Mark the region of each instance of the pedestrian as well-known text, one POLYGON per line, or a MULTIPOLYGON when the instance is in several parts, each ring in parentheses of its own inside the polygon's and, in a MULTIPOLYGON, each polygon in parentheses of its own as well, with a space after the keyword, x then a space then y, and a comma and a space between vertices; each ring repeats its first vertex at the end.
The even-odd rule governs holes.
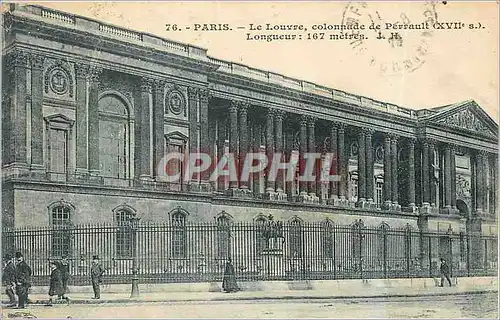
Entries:
POLYGON ((445 278, 448 282, 450 287, 452 286, 450 276, 450 268, 445 259, 441 258, 440 272, 441 274, 441 282, 440 287, 443 287, 445 278))
POLYGON ((239 288, 237 284, 235 272, 232 262, 230 257, 225 264, 225 269, 223 277, 222 287, 224 292, 229 293, 239 291, 239 288))
POLYGON ((91 299, 100 299, 100 285, 102 281, 102 276, 105 271, 105 270, 101 265, 99 261, 99 256, 94 254, 91 269, 91 280, 94 293, 94 297, 91 299))
POLYGON ((5 255, 5 263, 2 274, 2 280, 5 287, 5 292, 9 298, 9 302, 8 307, 12 307, 16 306, 16 299, 14 290, 16 281, 15 276, 15 265, 13 260, 13 256, 10 254, 5 255))
POLYGON ((64 295, 63 293, 62 298, 68 300, 68 299, 65 295, 69 293, 68 287, 68 283, 70 275, 69 268, 69 263, 66 257, 62 257, 64 258, 60 261, 60 267, 59 267, 61 271, 62 280, 64 291, 64 295))
POLYGON ((64 290, 62 276, 62 272, 60 263, 56 261, 52 261, 50 264, 51 266, 50 283, 48 295, 49 295, 49 300, 47 304, 47 306, 52 306, 53 298, 55 296, 62 297, 64 294, 64 290))
POLYGON ((31 286, 31 281, 32 271, 28 264, 24 260, 24 258, 21 252, 16 252, 15 256, 17 261, 15 270, 16 288, 16 293, 18 297, 18 308, 25 308, 26 304, 28 300, 29 289, 31 286))

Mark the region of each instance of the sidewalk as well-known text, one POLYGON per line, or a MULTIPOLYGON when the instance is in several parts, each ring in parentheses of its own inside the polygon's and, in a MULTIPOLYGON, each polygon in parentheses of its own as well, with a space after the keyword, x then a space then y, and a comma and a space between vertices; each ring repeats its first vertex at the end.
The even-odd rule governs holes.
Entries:
MULTIPOLYGON (((260 291, 243 291, 234 293, 212 292, 148 292, 140 293, 140 297, 130 298, 130 293, 102 293, 100 300, 91 299, 92 294, 84 293, 75 293, 69 295, 72 304, 98 304, 121 303, 133 303, 146 302, 150 303, 169 302, 200 302, 215 301, 248 300, 297 299, 334 299, 367 298, 409 297, 449 295, 468 294, 475 294, 491 292, 498 292, 497 286, 491 285, 492 286, 470 287, 457 286, 451 287, 435 287, 418 289, 414 288, 366 288, 362 290, 358 288, 346 288, 339 290, 332 291, 326 290, 292 290, 272 292, 260 291)), ((30 299, 33 304, 45 304, 48 299, 48 295, 38 294, 31 294, 30 299)))

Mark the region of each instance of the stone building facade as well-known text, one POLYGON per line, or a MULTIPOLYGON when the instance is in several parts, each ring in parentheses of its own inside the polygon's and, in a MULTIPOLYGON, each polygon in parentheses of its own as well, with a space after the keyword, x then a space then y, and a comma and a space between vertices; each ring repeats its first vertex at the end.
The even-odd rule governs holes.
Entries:
POLYGON ((210 57, 205 49, 175 42, 82 17, 37 6, 22 6, 14 4, 5 15, 3 63, 2 220, 4 227, 16 228, 67 223, 82 224, 93 222, 118 223, 123 214, 140 215, 143 221, 168 221, 176 207, 191 221, 212 221, 223 211, 236 221, 250 221, 271 214, 278 220, 322 221, 327 218, 341 225, 348 225, 360 219, 368 226, 390 225, 391 229, 411 225, 415 230, 451 233, 468 232, 486 235, 496 235, 498 175, 498 126, 473 100, 418 111, 210 57), (276 182, 267 181, 264 173, 251 177, 248 181, 230 182, 222 178, 211 184, 206 174, 188 183, 166 183, 158 180, 158 164, 166 152, 200 152, 220 156, 229 151, 243 155, 248 152, 283 152, 285 159, 308 152, 331 153, 338 156, 333 163, 342 180, 329 183, 286 181, 281 171, 276 182))

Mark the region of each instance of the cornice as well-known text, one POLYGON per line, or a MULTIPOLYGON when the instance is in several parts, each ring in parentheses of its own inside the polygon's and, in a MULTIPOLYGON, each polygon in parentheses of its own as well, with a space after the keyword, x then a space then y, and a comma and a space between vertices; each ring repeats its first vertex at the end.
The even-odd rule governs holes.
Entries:
POLYGON ((103 35, 96 34, 81 30, 68 29, 63 27, 49 24, 41 21, 37 21, 18 16, 12 15, 12 26, 10 32, 20 32, 44 39, 83 47, 94 50, 98 52, 102 51, 116 54, 123 56, 134 58, 140 57, 144 61, 148 61, 157 64, 163 64, 178 69, 183 69, 199 73, 206 73, 218 69, 212 63, 178 55, 174 53, 160 51, 154 48, 146 48, 142 46, 131 43, 126 43, 117 39, 109 38, 103 35))

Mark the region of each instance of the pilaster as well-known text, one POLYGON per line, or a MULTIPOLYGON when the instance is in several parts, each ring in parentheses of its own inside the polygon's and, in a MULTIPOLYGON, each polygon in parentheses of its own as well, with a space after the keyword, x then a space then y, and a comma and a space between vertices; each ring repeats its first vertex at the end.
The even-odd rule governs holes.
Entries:
POLYGON ((44 170, 45 172, 43 148, 43 131, 44 133, 43 125, 43 72, 45 56, 33 53, 31 55, 31 171, 41 171, 42 174, 44 170))
POLYGON ((153 80, 144 76, 141 80, 141 96, 140 133, 140 146, 139 150, 140 160, 140 169, 139 176, 141 180, 152 180, 151 147, 151 129, 150 112, 152 109, 152 98, 151 100, 153 80))
MULTIPOLYGON (((275 115, 275 121, 274 125, 275 133, 275 137, 276 153, 281 154, 280 162, 282 162, 284 158, 283 137, 283 120, 285 116, 285 112, 281 110, 276 110, 275 115)), ((284 190, 284 177, 283 170, 278 170, 277 175, 276 186, 276 190, 277 196, 279 200, 287 200, 287 195, 284 190)))
POLYGON ((358 160, 357 164, 358 174, 358 200, 355 206, 363 208, 367 205, 366 200, 366 147, 365 149, 366 136, 365 138, 366 133, 364 129, 359 129, 358 136, 358 160))
POLYGON ((159 164, 160 164, 165 152, 165 145, 166 145, 164 133, 164 125, 165 107, 164 103, 165 97, 165 81, 161 79, 157 79, 153 81, 154 87, 153 112, 153 157, 153 163, 154 175, 156 178, 163 174, 162 172, 158 172, 158 170, 163 170, 163 168, 158 168, 159 164))
POLYGON ((100 170, 99 163, 99 111, 98 107, 99 97, 99 79, 103 69, 98 66, 91 66, 89 72, 89 86, 88 119, 88 138, 89 144, 88 148, 89 158, 89 173, 93 176, 99 175, 100 170))
POLYGON ((90 75, 90 67, 87 63, 81 62, 75 63, 76 97, 76 165, 76 173, 79 175, 87 175, 89 170, 88 156, 89 149, 88 140, 88 116, 89 106, 87 96, 87 87, 88 83, 87 80, 90 75))

